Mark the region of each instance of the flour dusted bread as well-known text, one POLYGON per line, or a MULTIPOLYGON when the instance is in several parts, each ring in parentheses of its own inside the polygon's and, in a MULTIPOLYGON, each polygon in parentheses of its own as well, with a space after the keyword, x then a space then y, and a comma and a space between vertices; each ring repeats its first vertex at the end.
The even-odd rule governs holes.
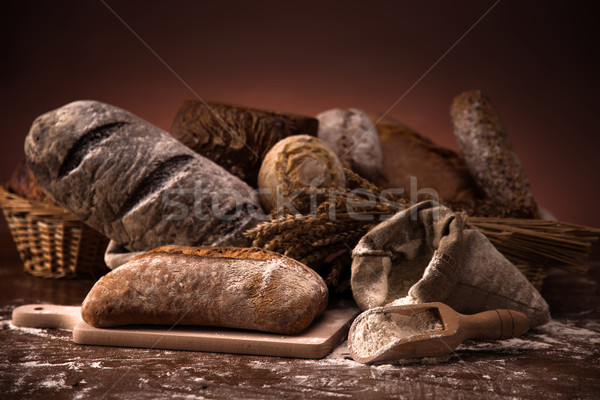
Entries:
POLYGON ((336 108, 318 114, 319 126, 318 138, 324 141, 334 152, 338 156, 344 167, 351 170, 372 181, 378 178, 381 172, 383 158, 377 130, 368 115, 361 110, 352 108, 347 110, 336 108))
POLYGON ((258 176, 258 185, 261 192, 261 202, 266 211, 278 210, 287 203, 300 196, 302 191, 313 190, 320 188, 345 188, 345 174, 341 163, 337 156, 325 142, 317 138, 306 135, 294 135, 280 141, 270 149, 264 158, 258 176))
POLYGON ((246 245, 242 232, 253 225, 263 214, 257 197, 249 186, 211 161, 199 155, 160 129, 122 109, 95 101, 77 101, 45 114, 35 120, 25 142, 26 159, 41 187, 60 204, 86 223, 131 251, 146 250, 166 244, 195 245, 246 245))
POLYGON ((178 246, 166 246, 144 253, 101 278, 91 290, 82 305, 82 317, 87 323, 96 327, 106 327, 133 324, 205 325, 256 330, 285 334, 297 333, 309 326, 314 319, 324 311, 328 298, 328 290, 322 278, 315 272, 299 262, 279 254, 256 248, 198 248, 178 246))
POLYGON ((523 210, 529 213, 529 217, 537 217, 537 206, 527 177, 506 130, 488 96, 479 90, 472 90, 461 93, 453 99, 450 111, 454 127, 454 132, 459 145, 460 152, 477 184, 485 193, 486 197, 503 206, 523 210))

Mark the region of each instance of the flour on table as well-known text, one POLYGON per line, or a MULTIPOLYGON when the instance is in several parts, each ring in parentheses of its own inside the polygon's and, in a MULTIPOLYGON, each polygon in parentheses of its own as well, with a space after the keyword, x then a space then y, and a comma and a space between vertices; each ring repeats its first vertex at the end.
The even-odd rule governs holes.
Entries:
POLYGON ((40 386, 45 388, 59 390, 59 389, 72 388, 68 385, 67 385, 65 380, 64 373, 62 373, 55 376, 50 377, 46 379, 39 384, 40 386))
MULTIPOLYGON (((17 326, 12 324, 12 320, 2 320, 0 323, 0 330, 8 329, 15 330, 25 333, 40 337, 51 339, 57 339, 65 341, 71 341, 71 339, 62 337, 63 336, 54 335, 50 332, 54 331, 59 330, 59 328, 34 328, 17 326)), ((60 329, 61 330, 65 331, 66 330, 60 329)))

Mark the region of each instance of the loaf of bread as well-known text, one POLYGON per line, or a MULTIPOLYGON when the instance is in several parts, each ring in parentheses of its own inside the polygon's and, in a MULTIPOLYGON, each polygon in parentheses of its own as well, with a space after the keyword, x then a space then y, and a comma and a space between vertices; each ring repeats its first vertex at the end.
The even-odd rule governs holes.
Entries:
POLYGON ((202 248, 167 246, 144 253, 104 276, 93 286, 83 303, 81 311, 84 321, 95 327, 107 327, 134 324, 203 325, 256 330, 284 334, 298 333, 310 325, 313 320, 324 311, 328 300, 328 290, 322 278, 315 272, 299 262, 279 254, 256 248, 202 248))
POLYGON ((337 156, 325 142, 317 138, 306 135, 295 135, 279 141, 265 156, 259 172, 258 184, 262 206, 268 211, 279 210, 289 204, 295 199, 300 199, 303 195, 303 191, 320 188, 331 189, 337 188, 341 189, 345 187, 345 174, 341 163, 337 156))
POLYGON ((421 190, 423 194, 427 195, 427 189, 432 189, 436 191, 441 199, 448 202, 462 201, 469 202, 478 196, 478 189, 471 176, 464 161, 454 152, 437 145, 427 138, 389 117, 382 118, 374 113, 371 117, 376 124, 383 155, 383 164, 381 178, 375 182, 387 189, 403 189, 402 196, 413 201, 424 199, 410 190, 421 190))
POLYGON ((12 174, 9 182, 8 183, 9 190, 25 198, 25 199, 49 203, 50 205, 55 203, 43 192, 42 188, 38 185, 32 172, 23 159, 16 167, 12 174))
POLYGON ((70 211, 81 220, 129 250, 142 251, 168 244, 193 245, 246 245, 247 241, 241 234, 264 216, 258 198, 251 187, 211 161, 199 155, 160 129, 122 109, 95 101, 77 101, 45 114, 35 120, 25 142, 26 159, 39 184, 62 206, 70 211))
POLYGON ((479 90, 472 90, 461 93, 453 100, 450 111, 454 127, 454 132, 458 142, 461 155, 465 160, 471 174, 488 199, 502 206, 526 210, 532 217, 537 217, 537 206, 531 190, 529 182, 507 132, 489 98, 479 90))
POLYGON ((361 110, 352 108, 347 110, 337 108, 318 113, 319 127, 318 138, 328 144, 341 161, 344 167, 372 181, 376 180, 380 176, 382 165, 382 153, 377 130, 368 115, 361 110))
POLYGON ((272 146, 280 140, 291 135, 302 134, 317 136, 318 120, 307 116, 249 108, 216 102, 205 102, 197 100, 187 100, 180 107, 172 123, 171 134, 180 141, 198 153, 210 159, 220 165, 252 186, 256 187, 257 176, 263 157, 272 146))

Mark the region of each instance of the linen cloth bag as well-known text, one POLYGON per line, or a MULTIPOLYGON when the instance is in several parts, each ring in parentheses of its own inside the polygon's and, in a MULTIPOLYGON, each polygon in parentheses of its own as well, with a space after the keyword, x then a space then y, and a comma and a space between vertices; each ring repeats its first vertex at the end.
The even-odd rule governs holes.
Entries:
POLYGON ((352 252, 351 284, 353 295, 359 307, 363 310, 386 305, 443 302, 462 314, 471 314, 492 309, 503 308, 519 311, 528 316, 530 327, 541 326, 550 320, 549 308, 545 300, 520 271, 498 251, 481 232, 473 229, 462 230, 460 218, 449 209, 430 200, 422 202, 402 211, 371 229, 359 242, 352 252))

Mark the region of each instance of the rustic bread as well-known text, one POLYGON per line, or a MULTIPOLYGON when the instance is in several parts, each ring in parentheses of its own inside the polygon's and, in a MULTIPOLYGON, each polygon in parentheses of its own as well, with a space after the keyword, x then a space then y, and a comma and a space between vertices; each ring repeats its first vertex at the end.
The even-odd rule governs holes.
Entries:
POLYGON ((470 90, 462 93, 454 98, 450 111, 454 127, 454 132, 458 142, 461 155, 465 160, 471 174, 480 188, 484 191, 487 198, 499 205, 524 210, 533 217, 537 217, 537 206, 529 182, 507 132, 489 98, 479 90, 470 90))
POLYGON ((318 119, 301 115, 263 110, 216 102, 206 102, 198 100, 187 100, 180 107, 172 123, 171 134, 180 141, 198 153, 210 159, 220 165, 252 186, 256 187, 257 176, 263 157, 272 146, 280 140, 291 135, 302 134, 317 136, 318 119))
POLYGON ((122 109, 95 101, 77 101, 45 114, 35 120, 25 142, 26 159, 39 184, 62 206, 92 227, 132 251, 146 250, 166 244, 199 245, 247 245, 242 233, 264 216, 257 197, 249 186, 211 161, 199 155, 160 129, 122 109))
POLYGON ((8 183, 8 189, 26 199, 54 204, 54 202, 43 192, 42 188, 38 185, 32 172, 24 160, 18 164, 14 170, 8 183))
POLYGON ((319 121, 319 127, 318 138, 326 142, 339 158, 345 168, 349 169, 369 180, 374 181, 380 175, 382 166, 382 153, 377 131, 372 121, 366 113, 361 110, 352 108, 347 110, 336 108, 319 113, 316 117, 319 121))
MULTIPOLYGON (((383 154, 383 164, 381 178, 375 182, 386 189, 403 189, 405 198, 410 199, 411 177, 416 177, 416 185, 418 189, 433 188, 442 200, 449 202, 474 200, 478 195, 478 190, 470 175, 465 163, 455 152, 437 145, 430 140, 389 117, 382 118, 378 115, 370 115, 376 125, 383 154)), ((423 200, 420 196, 417 200, 423 200)), ((416 192, 411 195, 416 196, 416 192)))
POLYGON ((345 174, 341 163, 337 156, 325 142, 317 138, 306 135, 295 135, 279 141, 265 156, 259 172, 258 181, 261 202, 266 211, 281 210, 281 206, 289 206, 293 200, 302 196, 304 191, 319 188, 332 189, 336 188, 340 189, 345 187, 345 174))
POLYGON ((326 285, 318 274, 301 263, 279 254, 256 248, 202 248, 167 246, 144 253, 104 276, 92 288, 82 305, 82 317, 88 324, 98 327, 105 327, 134 324, 204 325, 257 330, 285 334, 297 333, 309 326, 314 319, 323 312, 327 304, 328 292, 326 285))

